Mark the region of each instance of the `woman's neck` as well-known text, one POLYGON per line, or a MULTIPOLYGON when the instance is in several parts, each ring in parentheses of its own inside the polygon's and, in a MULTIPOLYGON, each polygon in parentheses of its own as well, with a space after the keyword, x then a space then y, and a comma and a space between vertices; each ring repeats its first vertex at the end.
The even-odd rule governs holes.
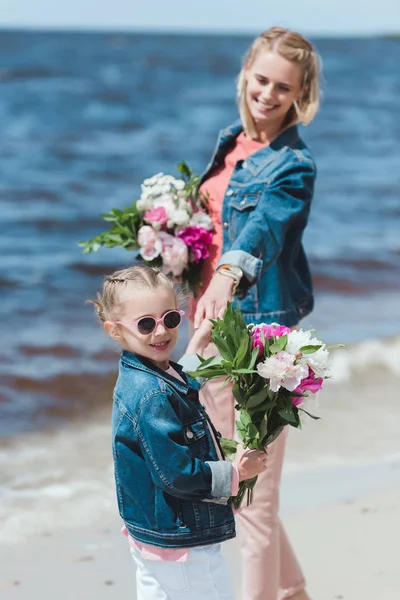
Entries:
POLYGON ((257 123, 254 123, 255 127, 255 136, 252 136, 252 139, 267 144, 269 144, 280 135, 285 128, 285 123, 286 122, 282 121, 278 123, 271 123, 270 125, 263 128, 257 127, 257 123))

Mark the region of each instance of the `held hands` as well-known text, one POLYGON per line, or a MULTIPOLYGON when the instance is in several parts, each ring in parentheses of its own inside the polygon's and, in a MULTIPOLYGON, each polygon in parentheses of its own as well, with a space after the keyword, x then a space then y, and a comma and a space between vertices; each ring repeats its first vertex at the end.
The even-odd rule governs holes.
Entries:
POLYGON ((239 471, 239 481, 242 481, 253 478, 263 472, 267 467, 267 454, 261 451, 252 449, 243 449, 240 451, 238 446, 238 451, 234 462, 237 466, 239 471))
POLYGON ((211 333, 213 326, 209 319, 204 319, 195 331, 188 345, 186 350, 186 354, 197 354, 203 356, 204 351, 206 347, 210 344, 211 340, 211 333))
POLYGON ((196 331, 199 327, 201 322, 205 319, 214 319, 223 314, 228 302, 231 302, 233 298, 232 291, 234 284, 234 280, 217 272, 216 272, 201 299, 199 300, 194 318, 194 327, 196 331))

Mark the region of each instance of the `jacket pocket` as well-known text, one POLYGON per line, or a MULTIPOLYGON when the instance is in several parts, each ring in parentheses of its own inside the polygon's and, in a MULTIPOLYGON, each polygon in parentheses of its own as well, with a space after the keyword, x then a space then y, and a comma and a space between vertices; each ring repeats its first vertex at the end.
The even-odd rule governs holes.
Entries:
POLYGON ((231 242, 235 241, 240 233, 246 225, 248 218, 256 208, 261 198, 261 192, 254 192, 256 191, 248 192, 242 191, 231 196, 229 212, 230 216, 229 233, 229 238, 231 242))
POLYGON ((231 197, 231 201, 230 203, 233 209, 242 212, 248 210, 254 209, 257 205, 260 199, 261 195, 261 191, 257 192, 251 192, 245 193, 243 192, 238 194, 231 197))
POLYGON ((206 433, 206 429, 207 425, 204 419, 201 419, 185 425, 183 429, 185 440, 188 446, 190 453, 193 458, 197 458, 201 460, 205 460, 209 451, 208 439, 206 433))

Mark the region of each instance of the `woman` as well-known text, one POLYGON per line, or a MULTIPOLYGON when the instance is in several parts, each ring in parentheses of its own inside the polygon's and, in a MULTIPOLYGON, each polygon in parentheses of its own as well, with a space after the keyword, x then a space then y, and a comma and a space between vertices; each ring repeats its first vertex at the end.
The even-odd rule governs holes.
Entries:
MULTIPOLYGON (((319 108, 319 58, 313 46, 300 34, 278 27, 273 27, 255 39, 245 59, 237 86, 240 120, 220 133, 214 155, 200 182, 200 190, 208 195, 210 212, 215 231, 211 255, 204 266, 203 283, 194 312, 194 328, 205 318, 215 318, 234 296, 238 300, 247 323, 276 322, 293 327, 313 309, 312 283, 307 260, 302 244, 302 235, 307 223, 314 187, 316 171, 312 156, 298 134, 297 123, 310 123, 319 108)), ((268 468, 259 478, 255 491, 253 505, 242 510, 238 516, 241 530, 243 567, 243 587, 242 600, 307 600, 304 577, 278 517, 279 488, 286 435, 285 431, 268 449, 268 468)), ((202 399, 219 431, 226 437, 234 437, 234 400, 229 387, 217 394, 221 382, 211 381, 204 387, 202 399)), ((216 354, 216 347, 209 346, 208 355, 216 354)))

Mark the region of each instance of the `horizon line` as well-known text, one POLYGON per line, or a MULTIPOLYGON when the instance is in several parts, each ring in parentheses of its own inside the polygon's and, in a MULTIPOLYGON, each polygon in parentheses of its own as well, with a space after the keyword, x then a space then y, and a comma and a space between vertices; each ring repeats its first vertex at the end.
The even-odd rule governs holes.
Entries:
MULTIPOLYGON (((135 34, 179 35, 183 36, 187 35, 234 36, 247 37, 256 35, 260 32, 255 29, 237 30, 239 29, 221 30, 212 28, 206 29, 192 27, 172 28, 154 27, 142 26, 129 28, 127 27, 89 26, 69 25, 28 25, 4 24, 0 23, 0 33, 5 32, 11 32, 66 33, 89 34, 120 34, 124 35, 135 34)), ((316 31, 301 32, 305 35, 312 37, 329 39, 330 38, 400 38, 400 32, 396 31, 383 30, 377 31, 357 31, 351 32, 329 31, 316 31)))

